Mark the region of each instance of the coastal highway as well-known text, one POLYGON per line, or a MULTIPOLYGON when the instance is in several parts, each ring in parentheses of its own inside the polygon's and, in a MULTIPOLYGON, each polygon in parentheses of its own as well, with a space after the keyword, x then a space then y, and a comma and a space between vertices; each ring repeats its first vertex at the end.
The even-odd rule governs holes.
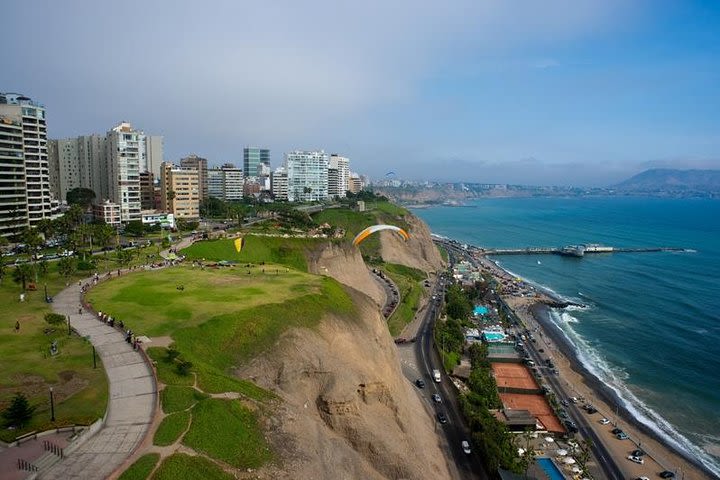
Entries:
MULTIPOLYGON (((621 480, 625 478, 615 461, 603 444, 601 440, 590 426, 587 414, 571 402, 569 409, 572 419, 576 422, 580 435, 592 442, 591 450, 594 457, 608 479, 615 480, 621 480)), ((477 262, 470 253, 457 245, 449 242, 440 242, 448 251, 455 258, 468 260, 471 264, 477 267, 477 262)), ((557 376, 548 372, 544 378, 549 383, 559 400, 568 399, 568 395, 557 376)), ((526 342, 527 351, 538 366, 545 366, 545 361, 532 342, 526 342)), ((517 324, 522 325, 520 319, 513 313, 514 320, 517 324)), ((500 296, 495 294, 496 300, 500 303, 504 303, 500 296)), ((505 310, 512 312, 509 308, 505 310)))
MULTIPOLYGON (((436 368, 443 371, 439 355, 433 345, 433 337, 432 333, 434 324, 442 307, 442 299, 444 295, 444 289, 443 280, 438 280, 431 293, 441 301, 436 301, 431 298, 413 347, 415 351, 417 366, 426 384, 424 399, 429 402, 435 413, 443 410, 449 419, 448 423, 441 425, 435 416, 436 428, 443 431, 447 440, 451 456, 462 479, 470 479, 485 480, 489 478, 475 449, 469 456, 462 451, 461 443, 464 439, 470 441, 470 431, 461 412, 457 397, 457 389, 443 372, 441 383, 435 382, 432 377, 432 370, 436 368), (429 398, 434 393, 439 393, 442 398, 442 403, 438 406, 429 398)), ((414 378, 409 379, 414 382, 414 378)))

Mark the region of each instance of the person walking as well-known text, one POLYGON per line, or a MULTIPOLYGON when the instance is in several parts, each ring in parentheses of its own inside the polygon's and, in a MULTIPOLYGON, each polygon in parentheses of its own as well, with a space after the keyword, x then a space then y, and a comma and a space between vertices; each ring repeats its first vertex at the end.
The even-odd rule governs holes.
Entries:
POLYGON ((20 320, 16 321, 15 328, 15 332, 18 333, 19 333, 20 327, 20 323, 19 321, 20 320))

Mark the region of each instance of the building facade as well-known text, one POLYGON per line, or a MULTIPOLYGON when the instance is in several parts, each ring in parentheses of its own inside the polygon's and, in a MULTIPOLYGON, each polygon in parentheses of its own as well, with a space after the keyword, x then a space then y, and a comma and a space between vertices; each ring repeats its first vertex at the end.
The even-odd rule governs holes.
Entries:
POLYGON ((141 206, 141 210, 153 210, 157 208, 155 201, 155 184, 154 173, 147 171, 140 173, 140 188, 141 206))
POLYGON ((92 206, 94 218, 109 225, 116 226, 121 224, 121 207, 120 205, 109 200, 106 200, 92 206))
POLYGON ((182 167, 178 167, 168 162, 164 162, 161 166, 160 189, 161 187, 161 208, 164 212, 172 213, 175 219, 195 219, 199 218, 200 195, 199 190, 199 175, 196 169, 182 167))
POLYGON ((262 176, 262 170, 261 172, 262 165, 270 166, 270 153, 269 149, 266 149, 254 147, 245 147, 243 150, 243 170, 246 178, 257 177, 262 176))
POLYGON ((198 171, 200 195, 201 201, 205 200, 209 197, 208 182, 208 176, 207 159, 198 156, 193 154, 180 160, 180 166, 183 167, 196 169, 198 171))
POLYGON ((208 196, 220 199, 224 199, 224 175, 223 171, 219 168, 215 167, 215 168, 208 169, 207 174, 208 196))
POLYGON ((107 191, 101 191, 100 198, 109 200, 120 205, 122 222, 141 220, 140 180, 141 162, 141 143, 144 143, 144 134, 134 129, 130 123, 124 122, 109 131, 106 137, 106 153, 107 191))
POLYGON ((236 167, 232 164, 224 164, 221 168, 223 175, 223 199, 227 201, 235 201, 243 199, 244 191, 244 174, 242 169, 236 167))
POLYGON ((0 113, 7 134, 4 142, 6 154, 1 162, 5 165, 0 170, 4 176, 9 174, 11 187, 8 191, 0 193, 0 197, 7 202, 0 207, 0 223, 5 224, 6 228, 0 227, 4 232, 0 234, 7 236, 7 227, 35 226, 40 221, 53 215, 53 207, 47 153, 47 131, 44 106, 23 95, 14 93, 0 93, 0 113), (19 186, 24 190, 25 209, 18 209, 21 196, 17 196, 19 186), (22 158, 22 173, 20 168, 22 158), (16 156, 19 152, 23 156, 16 156))
POLYGON ((288 200, 288 180, 287 173, 284 167, 280 167, 271 173, 271 192, 273 196, 276 200, 288 200))
POLYGON ((356 173, 351 173, 349 179, 348 191, 355 194, 363 190, 364 184, 362 178, 356 173))
POLYGON ((286 154, 285 163, 285 168, 287 172, 288 182, 288 200, 293 202, 318 201, 324 200, 328 198, 328 179, 329 157, 323 150, 319 151, 294 151, 286 154))

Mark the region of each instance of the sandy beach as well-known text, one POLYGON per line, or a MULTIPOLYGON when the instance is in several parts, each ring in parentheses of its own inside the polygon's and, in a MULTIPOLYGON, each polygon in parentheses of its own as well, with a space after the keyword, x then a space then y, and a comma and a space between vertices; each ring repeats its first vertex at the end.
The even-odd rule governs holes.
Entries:
POLYGON ((646 426, 637 421, 622 405, 614 391, 585 369, 562 332, 549 318, 549 305, 557 305, 558 300, 546 293, 517 286, 517 280, 490 260, 482 256, 476 256, 475 260, 502 285, 501 296, 528 329, 535 333, 537 348, 545 351, 544 355, 553 360, 559 372, 559 379, 569 396, 582 397, 597 408, 598 412, 590 415, 578 407, 576 416, 584 416, 622 471, 625 478, 633 479, 643 476, 656 479, 661 471, 668 470, 675 472, 678 479, 700 479, 713 478, 710 473, 681 455, 646 426), (645 451, 644 464, 640 465, 628 460, 628 455, 638 447, 645 451), (629 436, 629 440, 619 440, 610 431, 617 426, 629 436), (600 425, 601 418, 607 418, 611 423, 607 425, 600 425))

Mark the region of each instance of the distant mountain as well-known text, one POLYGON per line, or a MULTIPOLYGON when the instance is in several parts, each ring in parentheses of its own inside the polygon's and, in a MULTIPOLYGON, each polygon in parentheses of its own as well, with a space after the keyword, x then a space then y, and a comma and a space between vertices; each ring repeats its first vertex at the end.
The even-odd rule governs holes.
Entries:
POLYGON ((720 170, 687 170, 665 169, 651 169, 640 173, 612 187, 617 190, 628 192, 659 192, 674 193, 703 192, 707 193, 720 192, 720 170))

